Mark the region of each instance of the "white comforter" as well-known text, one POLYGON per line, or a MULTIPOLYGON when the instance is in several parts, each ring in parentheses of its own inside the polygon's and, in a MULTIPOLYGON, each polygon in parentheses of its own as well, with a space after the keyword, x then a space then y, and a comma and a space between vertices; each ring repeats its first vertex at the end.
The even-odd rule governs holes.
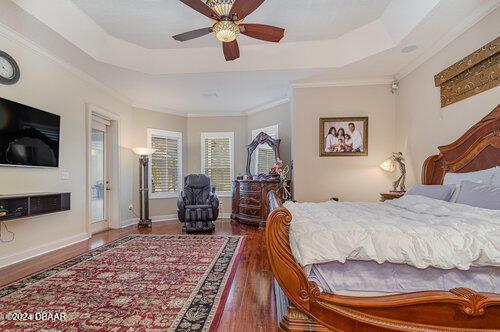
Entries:
POLYGON ((471 266, 500 266, 500 211, 489 210, 436 200, 420 196, 407 195, 401 198, 383 203, 326 202, 322 203, 285 203, 292 214, 293 218, 290 228, 290 239, 292 251, 298 262, 304 267, 314 264, 336 261, 343 263, 347 260, 371 260, 380 263, 388 262, 406 264, 419 268, 434 267, 444 269, 456 268, 466 270, 471 266))

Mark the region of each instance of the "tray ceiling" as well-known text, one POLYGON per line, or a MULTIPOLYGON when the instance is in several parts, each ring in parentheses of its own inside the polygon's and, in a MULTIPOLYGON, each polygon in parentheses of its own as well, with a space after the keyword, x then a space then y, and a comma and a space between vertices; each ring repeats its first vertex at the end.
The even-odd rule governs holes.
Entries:
MULTIPOLYGON (((218 44, 217 40, 211 35, 184 43, 176 42, 170 36, 191 30, 211 26, 211 21, 180 2, 175 0, 150 0, 146 1, 128 0, 113 1, 91 0, 71 0, 105 31, 112 36, 148 49, 190 48, 207 47, 212 47, 218 44)), ((268 0, 244 21, 250 23, 255 22, 286 27, 286 36, 284 41, 300 41, 333 39, 373 21, 381 16, 391 0, 268 0)), ((238 39, 241 45, 259 44, 264 43, 254 39, 244 37, 238 39)))
POLYGON ((223 59, 219 44, 213 36, 208 36, 198 44, 186 45, 171 40, 171 35, 198 27, 206 21, 203 17, 176 0, 5 0, 0 2, 0 32, 13 31, 46 54, 87 75, 132 104, 155 110, 181 114, 214 115, 235 115, 258 109, 263 105, 287 98, 291 86, 324 86, 334 82, 369 82, 388 83, 396 76, 413 68, 488 14, 498 8, 500 0, 421 0, 417 1, 385 0, 268 0, 247 20, 284 26, 287 30, 287 38, 280 44, 260 43, 241 37, 242 58, 227 64, 223 59), (411 53, 404 53, 400 50, 412 44, 419 47, 411 53), (301 15, 290 14, 303 10, 301 15))

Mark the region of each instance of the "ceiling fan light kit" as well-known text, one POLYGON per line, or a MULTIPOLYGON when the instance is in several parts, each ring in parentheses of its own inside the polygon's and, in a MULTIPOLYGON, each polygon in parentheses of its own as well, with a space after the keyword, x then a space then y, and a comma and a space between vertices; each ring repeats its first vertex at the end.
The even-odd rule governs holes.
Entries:
POLYGON ((235 1, 236 0, 207 0, 206 3, 211 9, 221 17, 229 17, 230 11, 235 1))
POLYGON ((234 41, 237 37, 240 31, 240 30, 238 25, 232 21, 228 20, 220 20, 222 21, 218 21, 213 25, 212 30, 215 35, 219 41, 224 42, 230 42, 234 41))
POLYGON ((259 7, 265 0, 178 0, 207 17, 215 22, 211 27, 198 29, 173 36, 175 40, 183 42, 203 36, 213 32, 217 39, 223 43, 223 51, 226 61, 232 61, 240 57, 239 47, 236 39, 240 33, 252 38, 275 43, 279 42, 284 36, 284 29, 272 26, 260 24, 247 24, 242 22, 245 18, 259 7))

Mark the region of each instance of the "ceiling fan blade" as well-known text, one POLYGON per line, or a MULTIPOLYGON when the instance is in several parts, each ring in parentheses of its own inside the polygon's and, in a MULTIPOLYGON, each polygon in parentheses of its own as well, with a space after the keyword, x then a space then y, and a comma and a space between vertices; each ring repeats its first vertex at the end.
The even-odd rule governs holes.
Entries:
POLYGON ((203 2, 200 0, 179 0, 183 3, 195 10, 208 17, 212 19, 219 19, 220 17, 209 7, 203 2))
POLYGON ((212 27, 207 27, 209 28, 205 28, 194 30, 180 34, 173 36, 172 38, 176 40, 181 42, 197 38, 208 34, 212 32, 212 27))
POLYGON ((284 37, 284 33, 285 29, 277 27, 267 25, 259 24, 240 24, 240 29, 241 33, 247 36, 258 39, 271 42, 278 42, 284 37))
POLYGON ((233 41, 228 43, 223 42, 223 50, 226 61, 231 61, 236 59, 240 57, 240 53, 238 44, 236 40, 233 41))
POLYGON ((257 9, 265 0, 236 0, 232 7, 230 11, 230 18, 231 16, 236 15, 238 20, 242 20, 247 16, 257 9))

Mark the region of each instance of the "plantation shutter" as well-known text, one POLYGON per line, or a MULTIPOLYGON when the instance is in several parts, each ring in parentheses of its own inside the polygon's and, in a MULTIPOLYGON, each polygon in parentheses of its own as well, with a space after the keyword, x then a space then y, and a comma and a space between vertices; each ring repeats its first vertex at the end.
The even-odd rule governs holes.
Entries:
POLYGON ((231 141, 229 137, 206 137, 204 140, 204 161, 205 169, 204 167, 205 174, 211 178, 212 185, 215 186, 216 190, 220 192, 231 192, 231 167, 232 169, 231 160, 231 141))
POLYGON ((180 190, 181 162, 181 151, 182 147, 181 138, 181 133, 167 132, 166 131, 152 130, 150 137, 150 144, 151 148, 156 149, 155 153, 150 157, 151 169, 151 189, 152 197, 161 197, 162 194, 174 194, 180 190))
MULTIPOLYGON (((268 174, 275 162, 276 161, 274 152, 270 146, 266 144, 262 144, 257 147, 256 151, 255 166, 255 174, 268 174)), ((252 141, 260 132, 264 132, 274 139, 278 139, 278 125, 273 125, 265 128, 257 129, 252 131, 252 141)))

